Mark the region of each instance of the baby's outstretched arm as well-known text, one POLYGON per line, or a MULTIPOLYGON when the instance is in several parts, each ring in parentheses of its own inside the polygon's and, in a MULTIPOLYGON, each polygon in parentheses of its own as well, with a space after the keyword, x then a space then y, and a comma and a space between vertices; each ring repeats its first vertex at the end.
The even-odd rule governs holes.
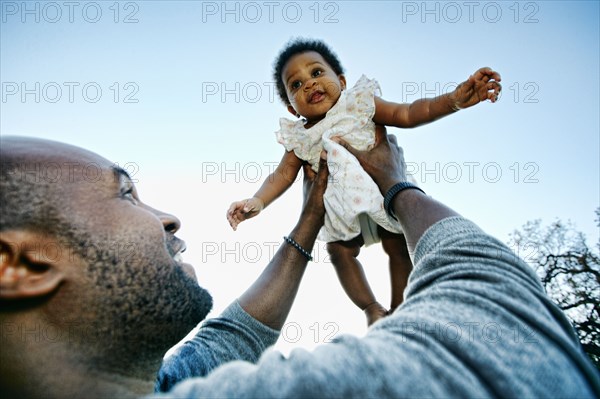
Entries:
POLYGON ((276 199, 290 187, 296 178, 299 171, 302 166, 303 161, 296 156, 293 151, 285 153, 275 171, 269 175, 260 188, 253 197, 238 201, 232 203, 227 212, 227 218, 232 228, 236 230, 238 225, 243 221, 259 214, 262 210, 276 199))
POLYGON ((465 81, 459 84, 454 91, 434 98, 422 99, 417 100, 410 104, 402 104, 391 102, 375 97, 376 110, 373 119, 375 123, 391 126, 407 128, 414 127, 434 121, 461 109, 469 107, 486 100, 496 102, 501 89, 500 80, 500 74, 487 67, 479 69, 465 81))

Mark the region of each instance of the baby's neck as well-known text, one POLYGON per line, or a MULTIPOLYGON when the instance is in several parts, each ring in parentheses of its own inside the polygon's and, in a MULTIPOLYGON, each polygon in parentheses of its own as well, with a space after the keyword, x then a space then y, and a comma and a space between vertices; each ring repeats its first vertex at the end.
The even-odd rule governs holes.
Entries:
POLYGON ((304 128, 307 129, 311 128, 312 127, 318 123, 322 120, 324 119, 324 117, 320 117, 322 118, 314 119, 309 121, 307 120, 304 125, 304 128))

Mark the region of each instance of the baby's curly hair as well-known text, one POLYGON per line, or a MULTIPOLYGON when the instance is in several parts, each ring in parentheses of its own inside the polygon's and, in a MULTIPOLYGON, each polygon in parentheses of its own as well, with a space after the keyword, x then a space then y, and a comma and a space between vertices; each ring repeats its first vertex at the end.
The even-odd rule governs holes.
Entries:
POLYGON ((288 61, 295 55, 310 51, 314 51, 320 54, 337 75, 343 74, 344 70, 337 56, 323 41, 315 39, 296 38, 289 41, 277 56, 273 64, 273 76, 278 92, 279 97, 286 105, 290 104, 281 76, 283 68, 288 61))

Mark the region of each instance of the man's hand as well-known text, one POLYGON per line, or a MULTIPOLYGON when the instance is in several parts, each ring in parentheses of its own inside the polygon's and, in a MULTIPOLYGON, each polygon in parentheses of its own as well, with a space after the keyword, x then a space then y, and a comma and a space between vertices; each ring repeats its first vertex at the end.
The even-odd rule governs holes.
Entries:
POLYGON ((482 101, 489 100, 493 103, 497 101, 501 88, 500 82, 501 80, 500 74, 488 67, 484 67, 479 69, 464 82, 463 82, 450 94, 453 101, 453 108, 457 110, 470 107, 482 101))
POLYGON ((326 154, 323 152, 320 160, 318 173, 315 173, 307 163, 303 167, 304 177, 303 188, 304 194, 303 217, 310 213, 310 214, 322 220, 324 217, 325 211, 323 197, 327 184, 329 173, 328 167, 326 159, 326 154))
POLYGON ((229 208, 227 212, 227 219, 234 231, 236 230, 238 225, 243 221, 253 217, 259 214, 264 208, 264 204, 262 200, 256 197, 252 197, 241 201, 237 201, 232 203, 229 208))
MULTIPOLYGON (((406 170, 402 149, 396 143, 395 136, 387 136, 384 127, 377 125, 376 130, 376 144, 370 151, 358 151, 340 138, 333 138, 357 158, 363 168, 373 179, 384 196, 395 183, 407 181, 406 170)), ((451 209, 416 190, 404 190, 394 197, 393 202, 394 213, 402 227, 409 252, 413 253, 417 243, 425 231, 435 223, 447 217, 459 215, 451 209)))
POLYGON ((396 137, 387 135, 385 126, 377 125, 375 135, 375 146, 369 151, 358 151, 342 139, 338 137, 332 139, 337 142, 345 148, 356 157, 363 168, 373 179, 380 189, 383 196, 395 183, 407 181, 406 168, 402 148, 397 145, 396 137))

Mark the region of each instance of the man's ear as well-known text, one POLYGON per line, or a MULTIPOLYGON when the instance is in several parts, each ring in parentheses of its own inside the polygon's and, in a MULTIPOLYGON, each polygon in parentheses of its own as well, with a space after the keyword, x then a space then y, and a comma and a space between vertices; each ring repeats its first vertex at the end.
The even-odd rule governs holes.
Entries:
POLYGON ((288 112, 289 112, 296 117, 298 117, 299 118, 300 116, 290 103, 287 107, 288 112))
POLYGON ((338 79, 340 80, 341 84, 341 90, 345 90, 346 88, 346 79, 344 75, 343 74, 339 74, 341 75, 338 75, 338 79))
POLYGON ((46 295, 56 290, 65 278, 64 264, 63 260, 68 257, 65 248, 55 240, 50 239, 39 234, 25 231, 8 231, 0 233, 0 299, 7 299, 14 300, 38 297, 46 295))

